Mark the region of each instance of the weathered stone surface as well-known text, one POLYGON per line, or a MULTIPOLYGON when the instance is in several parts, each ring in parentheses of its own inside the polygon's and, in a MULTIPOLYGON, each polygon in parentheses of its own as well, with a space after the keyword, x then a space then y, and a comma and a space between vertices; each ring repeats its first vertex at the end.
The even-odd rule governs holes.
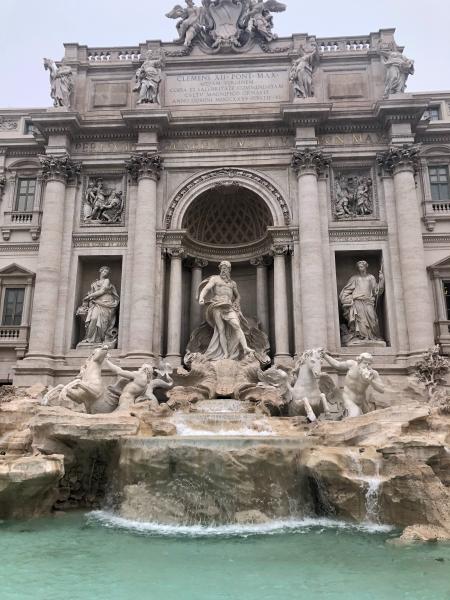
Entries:
POLYGON ((152 428, 154 436, 160 436, 162 437, 173 436, 177 434, 176 426, 166 421, 161 421, 155 420, 152 424, 152 428))
POLYGON ((64 474, 64 457, 55 455, 46 457, 40 456, 33 456, 17 458, 7 457, 0 457, 0 518, 27 518, 31 516, 39 516, 47 514, 51 509, 56 499, 58 491, 58 483, 64 474))

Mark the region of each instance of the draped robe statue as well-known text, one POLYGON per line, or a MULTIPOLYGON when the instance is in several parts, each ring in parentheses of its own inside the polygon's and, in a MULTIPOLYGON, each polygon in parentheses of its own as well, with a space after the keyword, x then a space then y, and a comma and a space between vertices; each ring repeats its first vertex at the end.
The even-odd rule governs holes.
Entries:
POLYGON ((348 333, 343 338, 343 345, 347 346, 356 345, 385 345, 380 334, 379 322, 376 309, 378 300, 384 291, 384 276, 381 270, 379 283, 374 276, 368 273, 368 263, 360 260, 357 264, 358 274, 351 277, 339 296, 345 318, 348 325, 348 333))

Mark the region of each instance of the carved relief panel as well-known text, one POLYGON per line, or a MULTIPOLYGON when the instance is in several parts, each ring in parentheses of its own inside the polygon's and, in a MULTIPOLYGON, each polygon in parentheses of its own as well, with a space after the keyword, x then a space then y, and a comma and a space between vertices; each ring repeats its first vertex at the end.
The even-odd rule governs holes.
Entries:
POLYGON ((85 178, 82 193, 80 221, 81 226, 85 227, 94 226, 125 226, 126 178, 124 175, 114 174, 90 174, 85 178))
POLYGON ((365 220, 379 219, 378 200, 376 190, 376 182, 373 170, 369 168, 340 168, 333 171, 331 186, 331 208, 334 221, 365 220))

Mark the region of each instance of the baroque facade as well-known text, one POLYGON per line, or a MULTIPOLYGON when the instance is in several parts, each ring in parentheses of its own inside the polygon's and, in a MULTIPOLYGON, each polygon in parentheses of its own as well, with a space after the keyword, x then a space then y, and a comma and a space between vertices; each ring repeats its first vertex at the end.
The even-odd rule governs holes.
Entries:
POLYGON ((392 28, 356 38, 324 38, 302 35, 278 39, 273 32, 273 14, 286 8, 279 3, 239 3, 223 0, 169 12, 169 18, 179 18, 177 43, 148 42, 132 48, 94 48, 66 43, 62 62, 44 61, 50 76, 52 109, 0 110, 0 316, 0 380, 26 386, 38 379, 53 385, 74 377, 94 345, 107 342, 113 356, 129 369, 164 356, 173 366, 181 366, 192 333, 204 320, 204 309, 198 302, 198 289, 223 260, 231 263, 233 280, 238 283, 242 310, 269 338, 271 360, 285 364, 308 348, 326 348, 334 357, 354 357, 365 351, 372 353, 378 372, 404 376, 419 355, 436 342, 450 353, 450 93, 406 93, 406 79, 414 73, 413 63, 397 48, 392 28), (225 22, 221 9, 227 9, 232 21, 225 22))

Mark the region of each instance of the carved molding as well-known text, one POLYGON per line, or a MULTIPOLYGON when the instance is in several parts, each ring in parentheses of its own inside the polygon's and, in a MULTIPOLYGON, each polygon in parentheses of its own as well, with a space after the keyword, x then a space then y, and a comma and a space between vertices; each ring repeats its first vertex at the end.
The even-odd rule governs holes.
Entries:
POLYGON ((425 245, 441 244, 448 245, 450 244, 450 233, 446 234, 445 233, 443 234, 423 234, 423 241, 425 245))
POLYGON ((0 244, 0 252, 5 253, 9 253, 14 255, 16 253, 37 253, 39 250, 39 243, 13 243, 9 244, 0 244))
POLYGON ((394 174, 397 169, 406 168, 414 169, 414 173, 418 171, 420 163, 420 152, 421 146, 416 144, 405 144, 401 147, 393 146, 386 151, 377 155, 377 163, 380 168, 390 175, 394 174))
POLYGON ((4 116, 0 116, 0 131, 12 131, 17 130, 18 126, 18 120, 16 119, 9 118, 4 116))
POLYGON ((166 252, 168 256, 172 259, 178 259, 182 260, 186 256, 186 252, 184 248, 180 246, 176 246, 178 247, 174 247, 166 248, 166 252))
POLYGON ((68 154, 60 156, 46 155, 39 155, 39 159, 41 164, 43 178, 48 180, 57 179, 61 179, 66 182, 70 180, 78 180, 81 172, 81 162, 73 161, 68 154))
POLYGON ((275 257, 278 256, 283 256, 283 257, 292 253, 292 246, 291 246, 287 244, 283 244, 279 245, 276 245, 272 246, 270 254, 275 257))
POLYGON ((329 236, 330 242, 353 242, 376 241, 383 241, 387 240, 388 234, 388 227, 368 228, 370 227, 362 228, 353 227, 348 229, 329 229, 329 236))
POLYGON ((239 186, 247 180, 255 183, 265 189, 271 196, 282 212, 284 221, 286 225, 290 225, 291 219, 290 212, 288 206, 283 197, 274 185, 262 176, 252 172, 241 169, 233 168, 223 168, 218 170, 214 170, 203 174, 190 181, 181 188, 171 202, 166 213, 165 222, 167 230, 171 228, 174 214, 178 206, 185 196, 192 190, 205 183, 211 183, 210 187, 228 185, 234 185, 239 186))
POLYGON ((127 247, 128 243, 128 235, 124 233, 122 234, 101 234, 103 233, 96 234, 93 233, 89 234, 73 234, 72 239, 74 249, 75 248, 117 247, 127 247))
POLYGON ((291 163, 292 168, 300 175, 303 171, 314 170, 318 176, 328 168, 331 164, 331 155, 325 155, 321 149, 305 147, 307 148, 294 150, 291 163))
POLYGON ((159 181, 161 171, 163 167, 163 162, 161 157, 159 154, 147 152, 142 152, 140 153, 135 153, 131 155, 130 159, 125 162, 126 168, 133 180, 136 181, 143 177, 149 177, 159 181))

